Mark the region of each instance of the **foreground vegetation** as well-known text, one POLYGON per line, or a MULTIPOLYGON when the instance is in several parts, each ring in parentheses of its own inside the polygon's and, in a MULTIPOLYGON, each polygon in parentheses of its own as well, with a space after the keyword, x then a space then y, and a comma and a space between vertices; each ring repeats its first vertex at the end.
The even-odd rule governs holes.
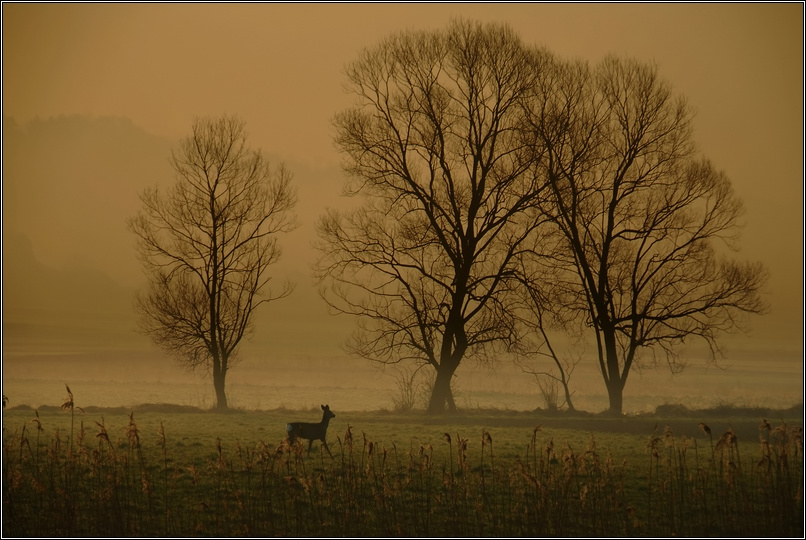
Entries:
POLYGON ((729 417, 716 410, 698 419, 684 408, 672 409, 677 415, 619 419, 587 415, 547 415, 490 411, 438 418, 393 413, 337 413, 328 435, 332 458, 315 445, 309 456, 306 443, 292 446, 284 439, 286 421, 318 419, 313 411, 277 411, 217 413, 159 408, 83 410, 71 407, 4 410, 3 438, 3 536, 535 536, 732 536, 803 537, 803 470, 802 415, 795 409, 782 412, 774 422, 756 417, 729 417))

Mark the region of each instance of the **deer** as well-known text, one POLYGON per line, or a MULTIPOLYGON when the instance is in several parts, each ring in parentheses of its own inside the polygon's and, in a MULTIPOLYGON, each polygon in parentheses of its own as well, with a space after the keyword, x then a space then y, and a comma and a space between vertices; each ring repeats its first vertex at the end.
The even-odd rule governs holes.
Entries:
POLYGON ((324 448, 332 459, 332 455, 328 447, 326 440, 326 433, 330 419, 335 418, 335 414, 330 410, 329 405, 320 405, 323 412, 322 420, 318 423, 298 422, 288 423, 286 427, 290 444, 294 444, 296 438, 306 439, 309 440, 308 450, 308 454, 310 454, 312 444, 314 440, 320 440, 324 448))

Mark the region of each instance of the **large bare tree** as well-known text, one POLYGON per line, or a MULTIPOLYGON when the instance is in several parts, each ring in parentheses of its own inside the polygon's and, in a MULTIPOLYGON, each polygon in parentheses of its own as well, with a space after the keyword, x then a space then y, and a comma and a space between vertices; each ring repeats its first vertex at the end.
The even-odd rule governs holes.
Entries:
POLYGON ((357 316, 358 329, 347 347, 357 355, 384 364, 403 362, 433 368, 435 377, 428 408, 430 413, 456 409, 450 384, 463 358, 489 359, 497 345, 507 346, 517 338, 513 317, 500 300, 515 271, 517 255, 541 216, 531 211, 542 188, 541 180, 532 175, 533 141, 525 139, 524 102, 540 76, 545 53, 526 48, 508 27, 454 21, 445 31, 400 33, 367 50, 346 70, 350 87, 358 103, 335 118, 336 144, 345 157, 345 169, 351 179, 345 193, 360 197, 361 204, 346 212, 329 211, 318 223, 321 256, 316 269, 324 281, 323 296, 336 311, 357 316))
POLYGON ((564 249, 552 251, 554 283, 562 289, 562 307, 574 309, 593 331, 598 352, 598 362, 609 396, 609 412, 622 414, 624 388, 631 370, 641 365, 643 351, 648 360, 664 359, 673 370, 683 369, 678 347, 687 338, 702 337, 716 356, 719 332, 739 329, 740 315, 765 311, 760 295, 768 274, 760 263, 740 262, 728 257, 737 240, 743 207, 726 176, 698 156, 692 140, 691 113, 684 100, 673 93, 671 86, 659 78, 656 66, 610 56, 593 69, 584 63, 556 62, 538 82, 531 112, 532 128, 539 141, 537 163, 547 181, 550 194, 542 208, 561 235, 564 249))
POLYGON ((149 279, 148 289, 136 296, 136 308, 140 315, 140 327, 156 344, 178 359, 186 368, 211 373, 219 411, 227 409, 226 376, 237 357, 238 346, 251 329, 252 314, 262 303, 289 295, 293 286, 288 282, 272 294, 267 286, 270 277, 266 269, 280 257, 277 235, 295 228, 295 220, 291 212, 296 200, 290 173, 284 167, 272 168, 260 152, 249 148, 243 121, 235 117, 196 119, 191 135, 182 141, 170 159, 177 181, 165 191, 154 186, 141 194, 142 210, 127 223, 136 236, 139 255, 149 279))

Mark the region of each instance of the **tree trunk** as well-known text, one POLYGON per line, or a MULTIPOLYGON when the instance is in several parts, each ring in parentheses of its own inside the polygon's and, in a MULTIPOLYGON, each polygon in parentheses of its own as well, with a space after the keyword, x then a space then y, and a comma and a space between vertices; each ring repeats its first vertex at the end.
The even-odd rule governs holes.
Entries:
POLYGON ((443 362, 438 369, 427 411, 430 414, 438 414, 446 411, 454 413, 456 408, 451 389, 451 381, 455 368, 451 369, 443 362))
POLYGON ((213 380, 216 396, 216 410, 221 411, 226 411, 228 407, 227 399, 225 389, 225 382, 226 370, 222 369, 217 370, 213 369, 213 380))
POLYGON ((572 402, 571 398, 571 394, 569 386, 569 380, 563 367, 562 364, 552 350, 552 356, 559 370, 560 376, 560 381, 564 390, 565 398, 566 405, 569 411, 575 411, 575 408, 572 402))
POLYGON ((567 380, 563 377, 562 383, 565 395, 566 405, 569 411, 575 411, 575 408, 573 404, 571 399, 571 395, 567 380))
POLYGON ((623 391, 626 381, 622 381, 618 360, 615 331, 611 324, 603 325, 602 331, 605 348, 607 371, 605 375, 605 381, 608 392, 609 402, 609 407, 608 414, 615 416, 621 416, 623 412, 623 391))
POLYGON ((624 386, 619 379, 607 381, 607 387, 609 399, 609 407, 608 414, 614 416, 621 416, 623 413, 623 392, 624 386))

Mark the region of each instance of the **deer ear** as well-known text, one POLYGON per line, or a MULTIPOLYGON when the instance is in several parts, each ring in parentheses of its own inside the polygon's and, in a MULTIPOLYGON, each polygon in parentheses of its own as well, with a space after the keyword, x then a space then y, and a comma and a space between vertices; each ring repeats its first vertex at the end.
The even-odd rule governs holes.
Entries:
POLYGON ((320 405, 323 411, 324 409, 325 411, 326 406, 324 405, 320 405))

